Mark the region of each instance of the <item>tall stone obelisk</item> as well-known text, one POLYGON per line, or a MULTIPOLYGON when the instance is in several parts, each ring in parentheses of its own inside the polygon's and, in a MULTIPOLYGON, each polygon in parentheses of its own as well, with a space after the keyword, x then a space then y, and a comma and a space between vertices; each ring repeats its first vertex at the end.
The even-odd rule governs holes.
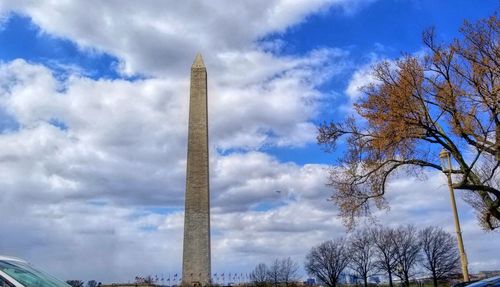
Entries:
POLYGON ((208 131, 207 100, 207 73, 202 57, 198 53, 191 68, 188 140, 187 165, 185 205, 183 264, 182 284, 191 286, 196 285, 206 286, 210 283, 211 266, 210 227, 210 209, 209 176, 208 131))

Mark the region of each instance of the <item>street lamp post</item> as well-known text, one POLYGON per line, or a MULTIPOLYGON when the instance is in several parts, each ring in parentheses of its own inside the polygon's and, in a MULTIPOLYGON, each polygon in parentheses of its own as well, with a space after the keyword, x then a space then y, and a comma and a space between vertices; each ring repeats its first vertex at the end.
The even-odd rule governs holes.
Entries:
POLYGON ((467 257, 465 251, 463 243, 462 236, 459 219, 457 211, 456 203, 455 199, 454 190, 452 186, 452 179, 451 175, 452 171, 452 167, 450 154, 447 150, 443 149, 439 155, 441 161, 441 165, 444 171, 447 175, 448 185, 450 193, 451 204, 453 213, 459 251, 460 253, 461 265, 463 276, 464 282, 469 282, 470 280, 469 278, 467 257))

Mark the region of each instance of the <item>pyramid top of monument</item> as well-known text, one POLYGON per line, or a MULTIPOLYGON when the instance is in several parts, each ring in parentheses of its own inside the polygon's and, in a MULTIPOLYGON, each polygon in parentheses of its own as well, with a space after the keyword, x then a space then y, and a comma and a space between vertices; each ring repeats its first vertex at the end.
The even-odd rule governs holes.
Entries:
POLYGON ((193 63, 192 68, 205 68, 205 65, 201 54, 199 52, 196 56, 196 57, 193 63))

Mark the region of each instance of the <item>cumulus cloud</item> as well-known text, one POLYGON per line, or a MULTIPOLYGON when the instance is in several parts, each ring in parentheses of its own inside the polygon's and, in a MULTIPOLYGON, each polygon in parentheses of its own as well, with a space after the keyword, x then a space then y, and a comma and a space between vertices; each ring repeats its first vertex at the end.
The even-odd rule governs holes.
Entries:
POLYGON ((120 80, 112 81, 105 80, 95 81, 86 78, 72 77, 65 83, 58 82, 47 68, 18 60, 0 67, 4 89, 0 91, 3 109, 20 124, 19 131, 7 133, 1 136, 3 164, 0 168, 5 170, 6 179, 14 180, 11 189, 23 189, 32 194, 29 183, 42 185, 37 189, 66 192, 60 198, 99 198, 104 196, 119 201, 143 204, 159 201, 164 203, 181 201, 182 185, 166 185, 167 181, 180 182, 184 175, 184 167, 187 103, 186 98, 179 95, 177 91, 188 89, 186 82, 153 79, 134 83, 120 80), (15 182, 23 177, 29 170, 28 179, 24 184, 15 182), (159 193, 165 186, 170 187, 169 193, 159 193), (39 164, 32 166, 33 161, 39 164))
POLYGON ((299 166, 293 163, 282 163, 267 154, 259 152, 251 152, 247 153, 235 153, 218 159, 214 167, 212 186, 214 193, 215 212, 244 211, 277 206, 312 198, 316 199, 327 194, 326 184, 326 166, 316 165, 309 165, 299 166))
MULTIPOLYGON (((24 192, 32 192, 31 186, 41 185, 38 190, 49 191, 61 198, 102 198, 122 203, 151 204, 157 203, 178 205, 183 193, 183 180, 185 169, 185 151, 187 128, 187 82, 172 82, 167 79, 150 79, 133 82, 121 80, 96 80, 75 76, 62 83, 55 79, 47 68, 19 60, 0 66, 1 84, 0 96, 3 110, 20 124, 19 130, 6 132, 0 137, 3 183, 7 190, 15 189, 18 196, 24 192), (16 180, 23 177, 27 168, 31 171, 30 178, 20 185, 16 180), (162 196, 163 190, 167 186, 171 189, 162 196), (38 166, 30 167, 31 162, 37 162, 38 166)), ((264 125, 251 117, 264 117, 269 130, 278 135, 281 128, 286 131, 293 130, 294 126, 311 125, 305 122, 315 110, 306 111, 301 103, 306 96, 297 92, 297 98, 288 96, 288 102, 295 107, 283 110, 275 101, 285 100, 281 92, 269 91, 261 104, 258 99, 247 98, 253 110, 247 114, 235 114, 223 113, 227 103, 214 97, 212 102, 214 111, 221 110, 220 114, 213 112, 212 140, 214 147, 228 146, 223 136, 234 138, 240 128, 228 129, 235 122, 242 121, 249 125, 264 125), (280 114, 289 120, 283 121, 279 116, 274 123, 271 114, 280 114), (219 135, 217 124, 221 125, 226 134, 219 135), (293 123, 293 116, 298 117, 298 123, 293 123)), ((215 172, 214 182, 224 190, 236 184, 227 178, 242 179, 226 172, 252 172, 262 177, 282 164, 276 161, 265 169, 261 169, 262 164, 272 162, 268 155, 261 153, 235 154, 220 157, 215 151, 212 168, 215 172)), ((276 81, 293 82, 299 89, 296 79, 283 76, 276 81)), ((287 136, 292 143, 298 140, 286 135, 275 137, 284 143, 287 136)), ((316 91, 302 88, 303 92, 318 95, 316 91)), ((255 139, 259 137, 248 131, 249 138, 255 139)), ((235 106, 242 102, 235 99, 235 106)), ((238 98, 236 92, 233 97, 238 98)))
POLYGON ((372 73, 373 68, 373 64, 369 64, 361 67, 356 70, 353 74, 346 88, 345 93, 349 98, 353 102, 357 100, 362 94, 361 89, 367 85, 376 83, 376 80, 372 73))
POLYGON ((213 74, 209 71, 209 79, 212 86, 209 97, 209 115, 215 138, 220 141, 218 147, 224 149, 236 148, 253 149, 266 145, 287 146, 300 146, 315 140, 316 127, 310 122, 319 112, 318 102, 324 95, 316 88, 332 77, 341 73, 346 64, 347 52, 337 49, 324 49, 311 52, 308 56, 298 58, 286 57, 278 58, 266 53, 258 52, 222 54, 221 59, 213 74))
POLYGON ((2 253, 22 257, 64 279, 94 279, 107 282, 132 280, 135 275, 165 272, 166 270, 177 271, 182 257, 178 242, 182 242, 182 213, 172 213, 166 218, 158 214, 140 213, 136 210, 108 205, 90 205, 77 202, 73 203, 65 201, 64 203, 50 204, 24 204, 20 201, 13 204, 0 203, 2 211, 2 239, 0 246, 2 253))
MULTIPOLYGON (((3 241, 2 252, 34 260, 65 278, 76 276, 106 280, 129 280, 131 275, 164 268, 165 253, 175 257, 167 267, 174 271, 179 266, 184 186, 187 125, 188 81, 165 78, 151 78, 134 81, 101 79, 95 80, 79 75, 71 75, 64 80, 57 79, 47 67, 19 60, 0 65, 0 109, 17 123, 17 128, 5 129, 0 136, 0 181, 3 227, 13 232, 3 241), (106 259, 95 265, 84 264, 89 256, 106 259), (134 260, 145 256, 149 262, 135 269, 134 260), (60 252, 48 252, 58 246, 73 246, 60 252), (113 266, 113 272, 105 270, 103 266, 113 266), (63 264, 73 268, 59 269, 63 264), (23 224, 15 226, 19 219, 23 224), (168 223, 176 227, 164 227, 168 223)), ((316 68, 324 71, 324 57, 342 57, 333 51, 319 51, 303 58, 276 61, 272 71, 264 72, 245 83, 236 81, 238 86, 215 76, 210 88, 210 127, 212 146, 212 186, 214 214, 214 254, 227 255, 240 251, 242 239, 235 226, 224 225, 226 215, 232 214, 231 222, 237 222, 248 213, 257 225, 269 222, 259 228, 263 233, 284 232, 308 232, 301 223, 290 226, 283 217, 289 216, 293 209, 286 209, 292 204, 298 208, 298 199, 312 197, 325 190, 323 167, 283 163, 264 153, 254 150, 263 144, 300 145, 313 139, 300 132, 295 134, 291 131, 314 127, 309 121, 315 114, 314 100, 322 95, 314 88, 321 80, 314 76, 316 68), (265 125, 265 129, 246 130, 249 139, 262 138, 259 142, 230 142, 246 127, 258 127, 265 125), (217 154, 219 148, 245 148, 252 152, 217 154), (280 206, 279 216, 262 216, 261 212, 273 213, 280 206), (283 109, 277 101, 285 101, 291 106, 283 109), (285 94, 287 86, 297 91, 285 94), (226 110, 230 100, 234 108, 226 110), (231 237, 227 230, 235 228, 231 237), (245 93, 245 88, 256 92, 245 93), (231 128, 235 122, 242 125, 231 128), (217 232, 218 221, 222 224, 217 232)), ((247 250, 262 254, 265 242, 247 250)), ((253 55, 260 61, 268 61, 274 58, 264 55, 253 55)), ((230 268, 225 262, 220 268, 230 268)))
MULTIPOLYGON (((35 264, 42 266, 63 278, 75 277, 108 281, 127 281, 137 274, 168 273, 180 273, 182 243, 183 211, 176 211, 162 214, 146 208, 80 201, 49 202, 25 205, 19 200, 10 201, 5 200, 0 203, 4 222, 3 227, 10 232, 4 236, 0 246, 3 252, 32 259, 35 264)), ((323 182, 325 167, 317 165, 298 166, 294 164, 280 164, 276 159, 261 153, 247 153, 221 159, 225 174, 221 174, 222 170, 216 168, 213 183, 214 206, 212 210, 213 272, 247 272, 258 262, 271 260, 277 257, 291 256, 300 263, 308 246, 329 238, 339 236, 344 232, 330 205, 324 198, 326 188, 323 182), (245 186, 245 190, 234 193, 232 189, 220 187, 219 178, 235 178, 235 185, 245 186), (255 205, 259 201, 276 205, 272 208, 261 209, 255 205), (229 168, 233 169, 235 164, 240 173, 227 174, 229 168), (227 210, 225 205, 235 205, 241 208, 227 210), (239 198, 249 194, 250 199, 239 202, 239 198), (274 192, 279 187, 280 193, 274 192), (257 193, 258 198, 251 193, 257 193)))
MULTIPOLYGON (((3 110, 20 124, 19 130, 4 133, 0 138, 0 157, 4 188, 19 196, 25 193, 31 195, 36 189, 40 199, 44 198, 43 191, 55 196, 46 200, 80 199, 107 200, 117 203, 143 205, 169 205, 178 206, 183 199, 187 125, 187 82, 171 81, 167 79, 150 79, 133 82, 121 80, 93 80, 75 75, 64 82, 58 82, 47 68, 18 60, 0 67, 0 97, 3 110), (28 169, 30 175, 21 181, 28 169)), ((224 98, 213 97, 211 102, 213 106, 211 136, 214 148, 212 168, 215 172, 214 184, 221 184, 221 189, 237 188, 234 181, 225 182, 229 178, 240 180, 242 176, 224 174, 228 172, 252 172, 263 177, 281 164, 277 162, 265 169, 261 169, 263 161, 270 161, 268 156, 261 153, 237 154, 224 157, 217 154, 215 147, 242 147, 242 143, 229 145, 224 137, 236 138, 246 126, 257 127, 267 124, 267 129, 277 135, 271 139, 292 143, 301 142, 302 138, 295 139, 293 133, 281 132, 302 128, 314 112, 314 108, 304 109, 307 105, 307 93, 317 96, 318 92, 299 86, 297 78, 284 76, 269 82, 271 86, 277 81, 291 82, 305 93, 285 94, 271 90, 266 92, 264 99, 249 96, 242 101, 234 89, 233 99, 235 108, 224 111, 229 105, 224 98), (277 102, 287 100, 293 108, 283 108, 277 102), (230 113, 240 110, 239 105, 250 112, 230 113), (271 116, 281 114, 286 120, 271 116), (236 122, 242 125, 230 128, 236 122), (243 105, 247 100, 250 107, 243 105)), ((268 136, 258 129, 246 131, 248 138, 252 140, 261 137, 265 140, 268 136)), ((256 200, 261 195, 257 193, 253 196, 256 200)), ((301 72, 297 68, 293 73, 301 72)))
POLYGON ((126 74, 139 73, 174 76, 186 66, 196 52, 201 51, 205 56, 209 64, 217 61, 216 54, 242 50, 254 45, 255 41, 271 33, 281 33, 291 26, 301 22, 309 15, 327 9, 333 5, 346 11, 351 12, 372 1, 362 0, 351 1, 339 0, 290 1, 286 0, 233 1, 219 0, 208 3, 197 1, 184 1, 174 4, 162 1, 106 1, 52 2, 46 3, 27 1, 13 1, 7 0, 0 7, 0 11, 12 11, 29 16, 45 33, 69 39, 77 43, 84 49, 102 51, 118 57, 121 61, 121 71, 126 74), (88 11, 93 11, 89 17, 88 11))

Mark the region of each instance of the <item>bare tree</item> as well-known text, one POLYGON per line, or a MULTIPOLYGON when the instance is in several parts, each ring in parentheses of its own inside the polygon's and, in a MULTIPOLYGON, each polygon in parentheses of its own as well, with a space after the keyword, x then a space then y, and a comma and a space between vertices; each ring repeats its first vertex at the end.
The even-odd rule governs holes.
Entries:
POLYGON ((268 267, 267 271, 267 275, 270 283, 275 287, 279 286, 282 281, 282 265, 279 259, 275 259, 272 264, 268 267))
POLYGON ((421 257, 420 253, 421 249, 420 242, 416 228, 411 225, 403 227, 398 227, 395 231, 393 235, 394 247, 395 245, 396 262, 395 275, 400 279, 404 286, 409 287, 410 280, 415 274, 415 269, 421 257))
POLYGON ((97 287, 97 281, 95 280, 90 280, 88 281, 86 286, 89 287, 97 287))
POLYGON ((312 248, 306 257, 305 268, 308 274, 317 278, 321 282, 327 286, 332 287, 336 287, 339 278, 349 263, 347 245, 344 239, 340 237, 340 239, 326 241, 317 246, 312 248))
POLYGON ((366 287, 368 286, 368 278, 372 275, 375 270, 375 266, 373 258, 375 253, 375 249, 373 239, 368 229, 362 229, 354 233, 349 239, 349 255, 351 263, 350 264, 351 269, 361 278, 363 279, 364 285, 366 287))
POLYGON ((377 228, 371 229, 371 232, 374 244, 375 250, 375 265, 381 270, 386 271, 389 281, 389 287, 393 287, 393 277, 394 269, 396 265, 396 248, 395 243, 393 239, 394 234, 394 230, 390 228, 381 227, 377 228))
POLYGON ((377 82, 362 89, 365 95, 355 103, 356 113, 365 120, 359 122, 352 117, 343 122, 324 123, 319 129, 318 142, 328 151, 332 151, 341 137, 347 136, 347 151, 340 161, 345 168, 332 169, 329 182, 335 191, 331 199, 337 204, 346 225, 351 228, 358 217, 370 215, 373 207, 381 208, 388 207, 383 197, 386 192, 386 185, 391 175, 398 171, 404 171, 411 175, 423 175, 423 169, 432 169, 446 173, 451 172, 454 178, 453 188, 464 190, 465 198, 476 211, 481 225, 490 230, 500 227, 500 43, 500 21, 493 15, 474 24, 466 22, 461 30, 463 36, 448 45, 437 43, 432 28, 424 33, 423 40, 429 52, 424 58, 408 55, 394 62, 384 62, 373 67, 373 75, 377 82), (441 148, 452 154, 453 167, 444 169, 440 166, 438 153, 441 148))
POLYGON ((286 287, 288 287, 290 283, 296 282, 299 278, 298 271, 299 267, 298 264, 289 257, 288 257, 281 260, 281 269, 282 275, 281 273, 282 281, 286 287))
POLYGON ((452 235, 446 232, 442 228, 434 227, 428 227, 420 231, 420 239, 424 255, 423 266, 426 269, 430 272, 433 279, 434 286, 438 287, 438 281, 446 278, 450 275, 459 272, 459 256, 456 239, 452 235))
POLYGON ((149 275, 144 278, 143 279, 144 283, 151 284, 153 284, 155 280, 154 279, 152 275, 149 275))
POLYGON ((258 287, 262 287, 267 285, 269 281, 268 272, 268 268, 266 264, 260 262, 250 274, 250 278, 253 283, 258 287))
POLYGON ((82 287, 84 286, 84 282, 80 280, 67 280, 66 283, 71 286, 74 287, 82 287))

